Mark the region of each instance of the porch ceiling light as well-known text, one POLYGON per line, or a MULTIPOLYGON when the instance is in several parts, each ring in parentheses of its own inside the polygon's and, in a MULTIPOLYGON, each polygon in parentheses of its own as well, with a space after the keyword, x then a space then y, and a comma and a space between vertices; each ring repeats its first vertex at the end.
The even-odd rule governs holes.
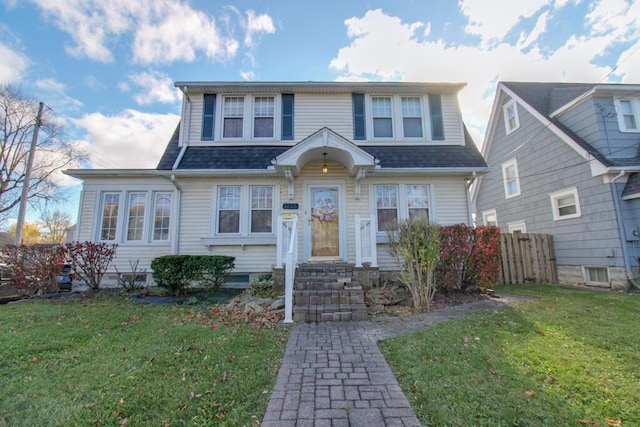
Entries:
POLYGON ((328 172, 328 168, 326 163, 326 159, 327 153, 325 152, 322 153, 323 157, 323 161, 322 172, 323 174, 327 174, 328 172))

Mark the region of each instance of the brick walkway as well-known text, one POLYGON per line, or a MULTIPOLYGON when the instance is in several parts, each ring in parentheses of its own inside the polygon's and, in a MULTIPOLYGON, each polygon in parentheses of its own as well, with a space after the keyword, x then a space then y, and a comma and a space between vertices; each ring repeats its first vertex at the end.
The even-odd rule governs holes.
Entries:
POLYGON ((499 299, 484 300, 458 306, 449 309, 403 318, 381 318, 364 322, 331 322, 296 324, 289 339, 280 371, 261 427, 325 427, 347 426, 351 427, 404 426, 420 426, 405 395, 400 388, 390 368, 376 345, 379 340, 401 335, 454 318, 461 317, 473 311, 493 310, 520 302, 522 298, 504 296, 499 299))

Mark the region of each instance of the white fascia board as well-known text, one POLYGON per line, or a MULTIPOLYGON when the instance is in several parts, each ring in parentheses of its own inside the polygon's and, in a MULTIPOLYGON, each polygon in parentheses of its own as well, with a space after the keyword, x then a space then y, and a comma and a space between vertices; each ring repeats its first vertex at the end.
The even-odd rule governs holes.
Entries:
POLYGON ((603 167, 606 167, 598 160, 594 158, 587 150, 583 148, 564 132, 543 115, 539 113, 536 109, 531 106, 507 87, 503 85, 502 89, 507 94, 513 98, 528 112, 547 128, 575 151, 582 157, 592 163, 592 168, 594 167, 593 162, 603 167))
POLYGON ((475 172, 478 175, 484 174, 489 171, 489 167, 469 168, 456 167, 458 168, 377 168, 372 170, 367 173, 367 176, 384 176, 388 175, 390 176, 413 175, 411 176, 420 175, 459 175, 473 173, 475 172))
POLYGON ((251 176, 281 176, 275 170, 269 169, 262 169, 258 170, 254 169, 249 170, 243 169, 235 169, 213 170, 209 169, 195 170, 158 170, 154 169, 148 170, 96 169, 79 169, 77 170, 66 170, 62 172, 68 175, 80 179, 102 177, 169 177, 173 176, 180 177, 220 176, 236 176, 240 177, 251 176))

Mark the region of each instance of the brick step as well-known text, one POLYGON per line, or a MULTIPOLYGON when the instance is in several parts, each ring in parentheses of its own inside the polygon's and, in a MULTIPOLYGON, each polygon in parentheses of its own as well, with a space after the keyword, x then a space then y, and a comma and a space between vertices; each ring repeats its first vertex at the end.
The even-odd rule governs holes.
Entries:
POLYGON ((360 304, 364 303, 364 293, 361 287, 356 288, 358 289, 332 290, 295 290, 293 294, 294 298, 294 305, 306 305, 310 304, 314 305, 325 304, 360 304))
POLYGON ((296 278, 294 288, 300 290, 338 290, 358 288, 361 289, 360 283, 352 280, 343 278, 334 280, 327 279, 323 280, 317 278, 311 279, 300 279, 296 278))
POLYGON ((296 304, 293 309, 293 320, 296 322, 313 322, 336 321, 344 321, 355 320, 353 321, 367 320, 368 316, 365 304, 338 304, 308 305, 298 305, 296 304))

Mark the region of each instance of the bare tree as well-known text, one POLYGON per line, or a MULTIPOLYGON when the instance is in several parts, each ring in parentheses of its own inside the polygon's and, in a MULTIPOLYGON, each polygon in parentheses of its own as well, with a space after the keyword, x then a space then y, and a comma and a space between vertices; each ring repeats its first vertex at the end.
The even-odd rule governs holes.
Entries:
POLYGON ((47 243, 65 243, 67 230, 71 227, 71 215, 68 213, 57 209, 52 211, 45 207, 41 213, 40 220, 40 224, 43 235, 43 241, 47 243))
MULTIPOLYGON (((19 204, 25 179, 25 172, 33 133, 35 126, 38 103, 31 98, 22 94, 20 90, 14 86, 0 85, 0 224, 13 215, 19 204)), ((84 159, 85 153, 76 145, 67 141, 62 138, 62 127, 46 108, 41 119, 40 133, 36 150, 36 155, 32 170, 28 194, 28 200, 31 205, 63 199, 65 194, 60 191, 60 186, 56 179, 56 173, 84 159)))

